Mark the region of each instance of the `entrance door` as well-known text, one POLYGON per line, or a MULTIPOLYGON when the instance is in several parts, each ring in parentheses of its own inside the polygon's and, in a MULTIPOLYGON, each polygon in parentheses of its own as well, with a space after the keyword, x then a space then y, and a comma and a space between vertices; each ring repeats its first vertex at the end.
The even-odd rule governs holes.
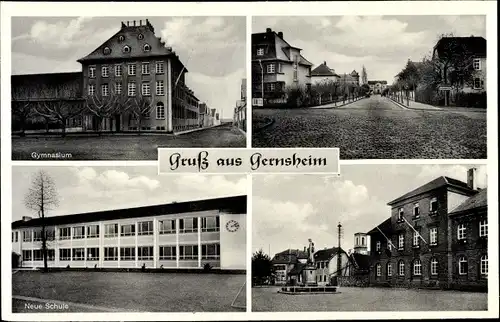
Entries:
POLYGON ((121 115, 119 114, 117 115, 115 115, 115 120, 116 132, 120 132, 121 130, 121 115))

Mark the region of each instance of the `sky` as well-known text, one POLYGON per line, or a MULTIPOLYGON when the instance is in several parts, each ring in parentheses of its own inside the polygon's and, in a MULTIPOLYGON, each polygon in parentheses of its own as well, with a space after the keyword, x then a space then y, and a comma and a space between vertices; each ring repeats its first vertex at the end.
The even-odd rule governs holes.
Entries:
POLYGON ((81 71, 81 66, 76 60, 90 53, 116 33, 121 28, 121 21, 142 20, 148 18, 155 29, 155 34, 163 39, 167 46, 171 46, 189 71, 186 75, 186 83, 200 100, 207 103, 210 108, 216 108, 222 118, 232 118, 236 101, 240 99, 241 80, 246 77, 245 65, 246 36, 246 17, 76 17, 17 17, 12 19, 12 74, 47 73, 81 71))
POLYGON ((368 80, 386 80, 390 85, 393 81, 395 76, 404 66, 408 59, 419 61, 431 52, 440 35, 451 33, 456 36, 482 36, 486 38, 486 27, 485 16, 474 16, 470 15, 454 16, 449 15, 435 16, 407 15, 409 16, 355 16, 279 17, 253 17, 252 28, 252 33, 265 32, 266 28, 272 28, 275 32, 283 31, 284 39, 291 45, 301 48, 304 57, 314 64, 313 69, 324 62, 338 74, 349 73, 355 69, 360 74, 363 64, 366 68, 368 80))
POLYGON ((20 220, 24 215, 36 218, 37 214, 25 207, 24 198, 32 184, 34 177, 38 171, 43 170, 54 180, 60 205, 46 213, 46 216, 54 216, 105 210, 120 209, 132 207, 196 200, 247 194, 247 186, 246 175, 157 175, 157 166, 98 167, 55 166, 51 167, 22 166, 14 166, 12 172, 12 221, 20 220))
POLYGON ((467 169, 477 167, 477 187, 484 188, 487 184, 486 165, 341 165, 341 177, 310 175, 296 175, 292 176, 280 175, 253 176, 252 191, 252 253, 262 249, 265 253, 273 255, 287 249, 303 249, 310 237, 313 241, 317 250, 338 246, 337 224, 341 223, 344 231, 341 246, 346 252, 354 247, 354 233, 359 232, 368 232, 391 216, 390 209, 387 203, 412 190, 443 175, 466 182, 467 169))

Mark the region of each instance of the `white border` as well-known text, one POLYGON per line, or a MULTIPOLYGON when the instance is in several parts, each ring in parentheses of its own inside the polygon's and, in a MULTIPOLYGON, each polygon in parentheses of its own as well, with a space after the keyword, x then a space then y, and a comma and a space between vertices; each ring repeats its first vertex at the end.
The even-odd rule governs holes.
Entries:
MULTIPOLYGON (((3 38, 1 50, 1 69, 4 73, 1 82, 2 117, 1 136, 2 184, 1 205, 3 222, 11 223, 11 165, 88 165, 114 166, 119 165, 147 165, 152 163, 146 162, 118 161, 71 161, 11 162, 10 111, 10 79, 9 75, 11 59, 10 54, 12 44, 8 40, 11 34, 10 16, 66 16, 93 15, 97 13, 101 16, 129 16, 131 11, 137 16, 155 16, 159 13, 164 12, 171 16, 205 16, 209 15, 228 16, 236 15, 247 16, 247 21, 254 15, 308 15, 312 16, 331 15, 458 15, 463 14, 474 15, 487 15, 488 67, 487 75, 488 107, 487 117, 488 149, 489 161, 481 160, 344 160, 339 164, 469 164, 473 163, 488 164, 488 199, 495 201, 498 195, 498 134, 497 73, 497 1, 407 1, 385 2, 376 1, 364 2, 348 1, 344 2, 293 2, 229 3, 122 3, 27 3, 1 2, 1 29, 3 38)), ((58 321, 76 320, 89 321, 115 321, 182 320, 223 320, 246 319, 252 320, 271 319, 281 320, 296 319, 329 319, 333 318, 352 319, 363 319, 378 318, 391 319, 410 318, 418 314, 419 318, 435 318, 498 317, 498 203, 490 202, 489 207, 490 237, 488 246, 490 255, 489 303, 487 312, 396 312, 341 312, 250 313, 112 313, 75 313, 11 314, 11 296, 10 247, 2 247, 2 319, 17 321, 21 320, 58 321)), ((251 135, 251 96, 247 94, 247 145, 251 135)), ((2 225, 2 246, 10 245, 9 225, 2 225)), ((251 91, 251 82, 247 67, 247 92, 251 91)), ((251 239, 252 226, 248 225, 247 230, 251 239)), ((247 303, 252 299, 247 290, 247 303)), ((251 198, 248 208, 251 212, 251 198)), ((247 36, 247 49, 250 40, 247 36)))

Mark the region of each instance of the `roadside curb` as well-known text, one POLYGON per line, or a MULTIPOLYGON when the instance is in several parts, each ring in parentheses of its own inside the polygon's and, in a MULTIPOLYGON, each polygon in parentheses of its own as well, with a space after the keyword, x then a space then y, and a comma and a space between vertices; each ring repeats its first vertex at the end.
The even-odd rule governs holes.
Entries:
POLYGON ((256 133, 274 124, 275 122, 276 121, 272 118, 268 118, 269 120, 269 122, 263 125, 258 128, 257 128, 252 132, 255 133, 256 133))
POLYGON ((238 127, 235 127, 244 135, 245 135, 246 138, 246 134, 247 135, 245 131, 238 127))
POLYGON ((409 109, 409 108, 402 104, 396 101, 389 97, 387 97, 391 102, 400 107, 404 109, 409 109))
POLYGON ((214 128, 222 126, 222 124, 218 125, 207 127, 198 128, 184 131, 178 132, 174 132, 173 135, 176 136, 190 133, 200 131, 214 128))
POLYGON ((333 109, 349 105, 350 104, 363 100, 365 98, 361 98, 361 99, 349 102, 342 105, 335 106, 329 107, 313 107, 315 108, 310 107, 307 109, 333 109))

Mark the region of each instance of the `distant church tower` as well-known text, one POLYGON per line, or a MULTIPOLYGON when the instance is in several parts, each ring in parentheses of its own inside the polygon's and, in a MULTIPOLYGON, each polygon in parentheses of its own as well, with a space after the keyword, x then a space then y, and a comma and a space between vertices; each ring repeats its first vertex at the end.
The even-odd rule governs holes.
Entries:
POLYGON ((355 239, 354 248, 354 253, 364 254, 368 254, 368 240, 367 235, 368 234, 359 232, 354 234, 355 239))

